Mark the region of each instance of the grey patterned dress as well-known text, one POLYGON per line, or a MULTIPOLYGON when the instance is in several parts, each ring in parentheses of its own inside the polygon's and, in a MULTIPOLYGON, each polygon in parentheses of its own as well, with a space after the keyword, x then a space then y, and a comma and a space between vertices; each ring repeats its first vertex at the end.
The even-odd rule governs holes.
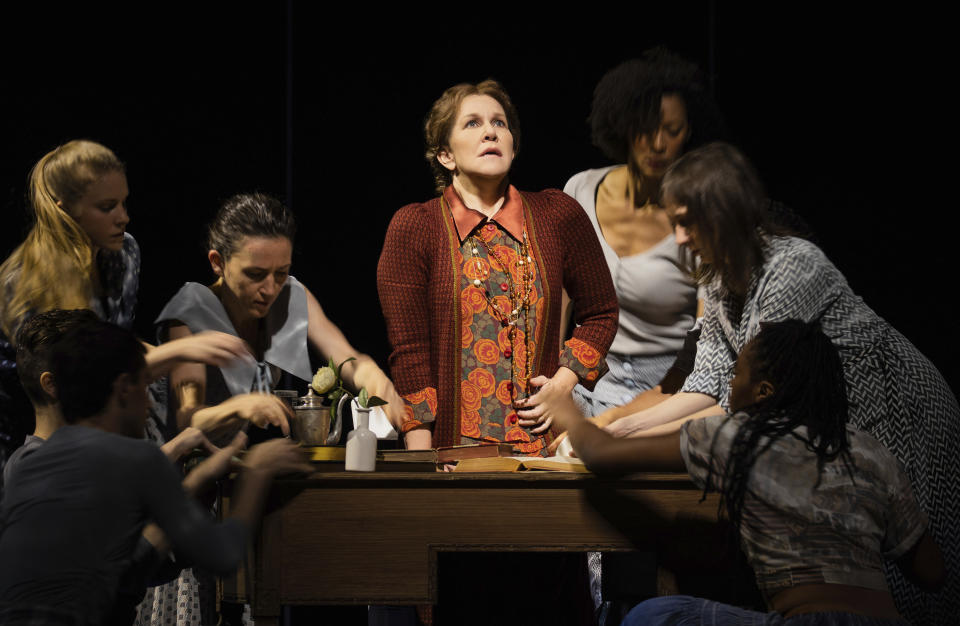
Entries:
POLYGON ((726 409, 735 356, 759 332, 760 323, 796 319, 811 321, 816 318, 839 351, 844 365, 852 425, 875 436, 904 464, 919 502, 929 516, 931 532, 944 553, 948 571, 946 586, 938 594, 925 594, 905 581, 897 568, 889 567, 886 574, 901 613, 915 624, 953 623, 960 610, 960 474, 955 456, 960 448, 960 411, 956 399, 937 369, 904 337, 869 308, 849 287, 844 277, 815 245, 801 239, 786 237, 770 237, 764 267, 753 275, 742 310, 738 316, 736 303, 717 282, 706 287, 704 322, 694 368, 682 391, 704 393, 719 399, 726 409))

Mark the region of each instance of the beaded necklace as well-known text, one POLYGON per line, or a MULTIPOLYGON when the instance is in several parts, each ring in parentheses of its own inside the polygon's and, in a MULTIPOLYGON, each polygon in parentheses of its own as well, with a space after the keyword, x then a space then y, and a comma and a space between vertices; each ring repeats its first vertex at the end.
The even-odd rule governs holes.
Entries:
POLYGON ((518 408, 517 399, 517 382, 523 381, 523 388, 528 391, 531 374, 531 362, 532 356, 529 352, 529 339, 530 334, 529 321, 530 298, 533 288, 533 260, 530 252, 526 229, 524 229, 522 239, 517 252, 516 270, 519 275, 519 285, 514 282, 511 268, 489 243, 476 234, 472 235, 473 242, 471 250, 475 262, 477 278, 473 280, 474 286, 483 288, 485 298, 496 319, 500 322, 501 326, 509 328, 510 347, 504 350, 504 356, 511 359, 511 375, 510 388, 513 407, 518 408), (497 260, 507 280, 499 285, 501 291, 508 295, 511 307, 509 311, 504 310, 494 299, 487 281, 490 275, 489 267, 484 267, 479 256, 478 244, 483 246, 486 250, 488 257, 497 260), (517 331, 522 317, 526 358, 521 369, 517 364, 517 359, 513 358, 513 352, 517 331))

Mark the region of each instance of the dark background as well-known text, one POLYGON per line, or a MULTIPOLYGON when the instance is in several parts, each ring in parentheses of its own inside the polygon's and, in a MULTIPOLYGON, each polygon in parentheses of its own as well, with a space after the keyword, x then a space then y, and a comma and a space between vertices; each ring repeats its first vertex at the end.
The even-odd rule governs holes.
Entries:
POLYGON ((0 254, 7 256, 22 239, 29 225, 24 199, 25 178, 34 161, 61 142, 86 137, 110 146, 129 167, 131 225, 144 253, 137 330, 149 339, 153 317, 184 281, 212 281, 203 243, 205 226, 222 200, 235 192, 259 190, 284 198, 296 213, 300 225, 293 273, 310 287, 356 347, 386 365, 388 348, 375 288, 376 264, 389 218, 400 205, 432 197, 432 179, 423 157, 422 120, 434 98, 453 83, 494 77, 505 84, 520 112, 524 142, 511 179, 521 190, 560 187, 575 172, 608 163, 590 143, 586 123, 593 87, 606 70, 654 45, 664 45, 700 64, 709 74, 733 139, 756 163, 772 197, 789 204, 814 227, 825 250, 860 295, 935 362, 955 390, 960 370, 952 357, 960 338, 954 321, 955 278, 952 171, 952 118, 948 116, 946 53, 954 35, 943 33, 946 16, 910 9, 887 13, 807 3, 760 9, 710 2, 581 6, 604 14, 522 17, 513 6, 478 5, 453 15, 447 7, 376 9, 369 5, 318 9, 302 3, 273 2, 254 7, 160 3, 120 9, 66 9, 53 5, 28 11, 0 10, 0 111, 3 135, 0 144, 0 254))

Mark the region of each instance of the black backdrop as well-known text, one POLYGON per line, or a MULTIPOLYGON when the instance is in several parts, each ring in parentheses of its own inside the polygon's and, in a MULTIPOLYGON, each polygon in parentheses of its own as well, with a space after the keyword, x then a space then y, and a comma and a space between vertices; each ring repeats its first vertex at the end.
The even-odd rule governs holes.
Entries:
POLYGON ((242 8, 234 4, 192 5, 172 3, 116 8, 2 10, 0 186, 0 251, 5 257, 23 237, 28 223, 23 197, 27 171, 40 156, 60 142, 83 136, 109 145, 129 166, 131 225, 144 253, 137 329, 150 338, 152 319, 184 280, 211 281, 203 246, 204 227, 221 200, 237 191, 259 190, 283 197, 296 212, 300 226, 293 272, 311 288, 354 344, 386 366, 388 349, 375 289, 375 264, 390 216, 403 204, 432 196, 431 177, 422 156, 422 119, 432 101, 450 84, 493 77, 505 84, 520 112, 524 142, 511 179, 522 189, 560 187, 575 172, 607 163, 590 142, 586 122, 593 86, 608 68, 654 45, 663 44, 707 68, 734 141, 756 162, 772 196, 792 206, 816 229, 825 250, 868 304, 906 335, 939 366, 955 390, 960 370, 951 357, 960 343, 951 303, 955 292, 950 177, 943 155, 951 143, 942 74, 950 36, 940 32, 944 16, 904 10, 889 14, 806 4, 759 10, 711 2, 599 7, 606 15, 533 18, 499 6, 474 6, 455 16, 439 5, 427 10, 339 6, 335 10, 289 1, 242 8))

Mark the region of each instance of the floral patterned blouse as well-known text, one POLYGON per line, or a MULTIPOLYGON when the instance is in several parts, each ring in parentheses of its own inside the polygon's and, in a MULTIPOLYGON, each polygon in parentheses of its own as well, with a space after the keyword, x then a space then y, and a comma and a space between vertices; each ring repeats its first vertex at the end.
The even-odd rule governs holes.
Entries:
MULTIPOLYGON (((544 455, 552 437, 549 433, 533 434, 530 427, 521 427, 514 403, 529 395, 528 380, 534 376, 530 356, 538 353, 537 337, 543 337, 542 277, 529 247, 519 194, 509 195, 504 207, 491 219, 477 218, 480 214, 464 207, 458 197, 448 192, 443 198, 450 202, 462 244, 456 253, 460 300, 460 444, 484 441, 513 442, 516 454, 544 455)), ((584 341, 574 338, 566 342, 566 349, 560 355, 559 365, 569 367, 582 380, 595 381, 604 365, 601 352, 584 341)), ((422 425, 416 414, 436 414, 436 390, 427 388, 404 397, 409 403, 406 429, 422 425)))

